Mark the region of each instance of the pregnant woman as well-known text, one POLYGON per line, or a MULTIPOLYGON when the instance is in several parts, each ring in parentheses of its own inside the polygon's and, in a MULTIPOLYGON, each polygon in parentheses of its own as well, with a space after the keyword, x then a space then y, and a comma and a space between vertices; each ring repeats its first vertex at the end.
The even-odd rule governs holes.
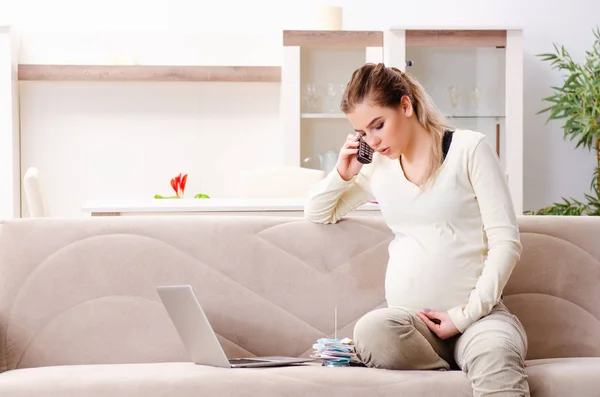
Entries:
POLYGON ((385 283, 387 307, 369 312, 356 323, 354 338, 359 359, 368 367, 408 370, 445 370, 460 368, 469 377, 475 397, 530 396, 524 364, 527 348, 526 334, 519 320, 507 310, 501 299, 502 291, 520 257, 522 248, 515 214, 505 174, 492 147, 482 133, 459 129, 451 131, 423 88, 416 80, 397 69, 380 64, 366 64, 354 72, 344 94, 342 109, 358 135, 349 134, 340 152, 336 168, 313 189, 305 208, 305 218, 317 223, 337 223, 345 214, 371 199, 377 199, 385 221, 396 236, 390 244, 385 283), (372 163, 363 164, 357 157, 360 138, 373 149, 372 163))

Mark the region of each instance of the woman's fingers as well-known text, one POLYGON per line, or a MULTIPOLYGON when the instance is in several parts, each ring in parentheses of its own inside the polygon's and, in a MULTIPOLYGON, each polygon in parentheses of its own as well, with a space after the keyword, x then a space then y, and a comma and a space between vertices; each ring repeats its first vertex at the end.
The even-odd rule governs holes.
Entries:
POLYGON ((358 138, 354 135, 348 135, 348 136, 344 145, 343 150, 344 154, 347 155, 353 154, 357 153, 357 149, 359 145, 358 138))
POLYGON ((426 310, 422 312, 424 313, 423 314, 435 323, 438 324, 440 324, 442 319, 441 320, 440 315, 438 312, 430 310, 426 310))
POLYGON ((346 141, 347 143, 352 142, 358 142, 359 140, 357 136, 355 135, 350 134, 349 136, 348 134, 346 141))
POLYGON ((359 143, 358 139, 356 135, 349 134, 344 145, 340 151, 341 158, 349 159, 352 156, 357 154, 358 152, 359 143))
POLYGON ((354 148, 347 148, 343 150, 343 154, 346 156, 350 156, 350 155, 358 153, 358 149, 354 148))
POLYGON ((423 321, 431 331, 437 334, 438 326, 437 324, 436 324, 424 314, 420 312, 417 313, 417 314, 423 321))
POLYGON ((348 139, 345 144, 345 147, 355 148, 359 146, 359 142, 358 140, 348 139))

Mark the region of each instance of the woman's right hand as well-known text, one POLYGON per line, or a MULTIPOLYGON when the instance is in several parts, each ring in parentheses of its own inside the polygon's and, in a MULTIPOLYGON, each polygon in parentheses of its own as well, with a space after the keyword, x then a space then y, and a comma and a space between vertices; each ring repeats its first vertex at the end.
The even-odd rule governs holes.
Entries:
POLYGON ((340 151, 336 168, 342 178, 347 181, 351 179, 358 174, 361 169, 363 164, 358 161, 357 156, 359 144, 359 136, 350 133, 340 151))

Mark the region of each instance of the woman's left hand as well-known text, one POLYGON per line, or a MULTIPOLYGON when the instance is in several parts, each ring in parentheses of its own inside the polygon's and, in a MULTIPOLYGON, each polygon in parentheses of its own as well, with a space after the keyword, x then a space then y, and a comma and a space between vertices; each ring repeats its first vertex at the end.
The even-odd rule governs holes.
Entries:
POLYGON ((447 339, 458 334, 459 331, 451 319, 447 312, 438 312, 426 309, 422 312, 418 312, 417 315, 423 320, 430 330, 434 333, 441 339, 447 339))

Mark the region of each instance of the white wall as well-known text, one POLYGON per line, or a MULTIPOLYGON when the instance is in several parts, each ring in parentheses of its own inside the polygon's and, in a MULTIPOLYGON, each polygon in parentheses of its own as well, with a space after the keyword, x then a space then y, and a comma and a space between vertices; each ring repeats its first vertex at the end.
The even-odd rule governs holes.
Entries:
POLYGON ((188 174, 185 197, 192 197, 197 193, 207 193, 213 197, 236 195, 237 168, 232 165, 241 163, 248 168, 276 164, 279 146, 277 116, 278 86, 274 84, 172 83, 167 84, 75 83, 28 83, 22 85, 22 113, 31 116, 22 118, 23 171, 32 164, 39 168, 47 197, 50 214, 79 215, 86 200, 150 199, 156 194, 173 195, 169 180, 180 172, 188 174))
POLYGON ((20 164, 19 115, 18 100, 19 90, 17 78, 17 50, 15 39, 10 29, 0 25, 0 219, 20 216, 20 164))
MULTIPOLYGON (((81 207, 87 201, 151 199, 155 194, 173 195, 169 182, 172 177, 180 173, 188 173, 185 198, 200 193, 208 194, 212 197, 230 197, 238 194, 237 183, 240 169, 281 164, 279 124, 279 83, 211 83, 21 82, 21 97, 22 169, 32 166, 39 167, 49 213, 53 215, 82 215, 81 207)), ((280 61, 281 38, 272 34, 255 33, 248 37, 220 33, 216 41, 212 33, 198 34, 145 32, 78 33, 50 32, 43 35, 36 32, 21 32, 21 63, 52 63, 103 64, 134 59, 141 64, 277 65, 280 61)))
MULTIPOLYGON (((95 4, 70 0, 10 0, 0 5, 0 23, 11 23, 25 36, 23 57, 29 60, 67 56, 56 49, 79 47, 84 51, 98 40, 78 38, 78 32, 91 33, 93 38, 99 32, 120 33, 153 32, 167 35, 156 49, 126 40, 110 43, 96 53, 80 53, 81 59, 111 60, 135 50, 147 56, 165 60, 214 61, 208 52, 189 47, 188 51, 178 51, 175 35, 191 31, 264 32, 262 41, 251 50, 219 55, 249 62, 265 59, 277 63, 279 30, 313 28, 315 6, 323 5, 343 5, 345 29, 384 29, 394 25, 516 25, 524 28, 525 130, 524 188, 526 209, 546 205, 563 196, 581 197, 588 188, 594 160, 591 153, 573 149, 573 144, 562 140, 561 122, 545 125, 545 115, 534 114, 546 104, 540 100, 551 93, 549 86, 560 84, 560 75, 538 59, 534 54, 551 51, 553 41, 566 45, 576 60, 581 60, 593 40, 592 29, 598 22, 600 3, 594 0, 574 0, 566 4, 557 0, 508 0, 489 2, 470 0, 411 2, 392 2, 385 0, 353 0, 333 2, 306 0, 294 2, 277 0, 231 1, 211 3, 188 0, 105 0, 95 4), (261 57, 251 58, 255 51, 263 51, 261 57), (67 32, 56 37, 47 32, 67 32), (63 40, 70 35, 74 38, 69 43, 63 40), (166 51, 170 44, 175 45, 175 50, 166 51)), ((40 165, 51 185, 50 210, 53 214, 78 215, 82 200, 123 195, 144 197, 168 189, 168 179, 174 172, 185 171, 192 177, 208 168, 207 161, 188 157, 194 152, 203 157, 206 140, 219 149, 210 162, 212 169, 222 170, 223 179, 232 177, 231 159, 246 154, 249 162, 277 163, 277 155, 267 150, 262 160, 256 160, 253 149, 277 146, 278 89, 273 85, 240 87, 210 86, 199 84, 133 84, 27 83, 22 86, 23 169, 30 164, 40 165), (187 141, 185 157, 174 154, 174 139, 187 141), (262 121, 249 123, 256 111, 262 121), (136 177, 144 181, 135 188, 131 185, 136 177), (209 101, 202 93, 206 90, 212 94, 209 101), (134 156, 128 166, 124 162, 130 155, 134 156), (144 151, 135 150, 143 141, 144 151), (166 166, 156 165, 161 157, 166 166), (109 169, 101 175, 99 166, 109 169), (157 184, 165 178, 165 186, 157 184)), ((201 188, 217 195, 229 195, 230 188, 204 174, 201 188)))

